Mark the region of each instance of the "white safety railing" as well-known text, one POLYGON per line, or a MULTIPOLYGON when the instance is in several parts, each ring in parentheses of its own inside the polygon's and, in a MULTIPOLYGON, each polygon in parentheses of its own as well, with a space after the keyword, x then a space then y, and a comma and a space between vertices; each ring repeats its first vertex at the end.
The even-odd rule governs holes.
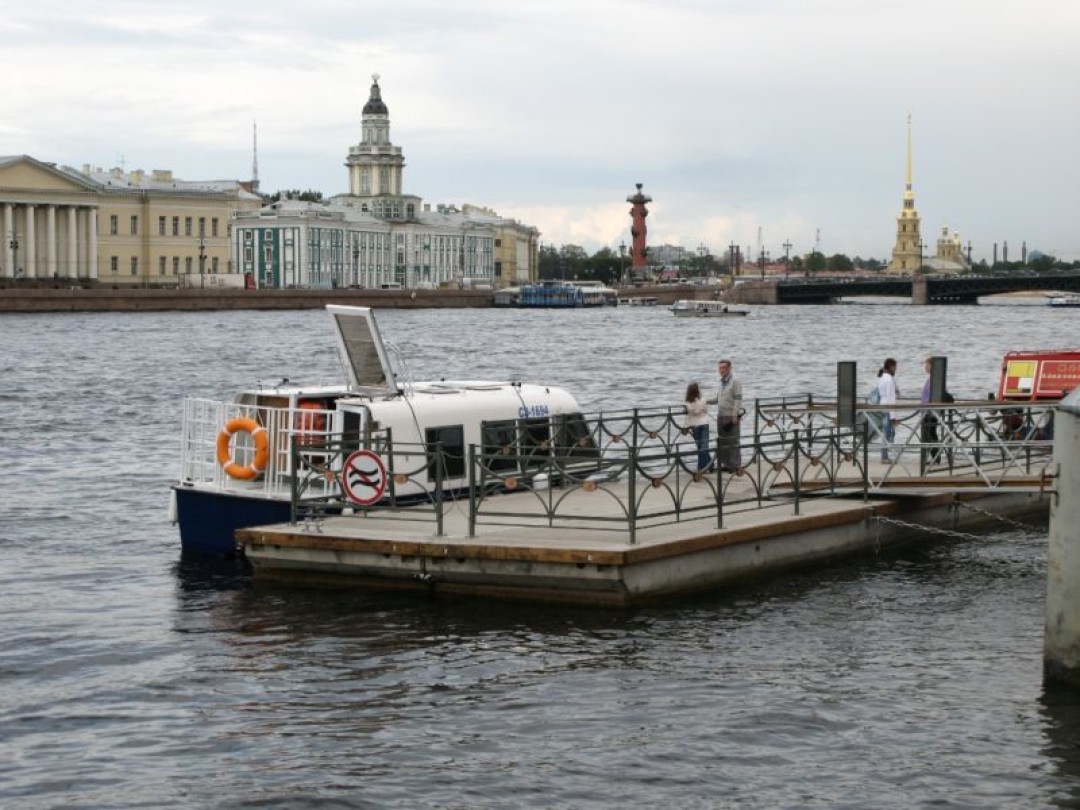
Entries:
MULTIPOLYGON (((299 446, 301 463, 322 463, 316 454, 306 457, 303 447, 308 444, 324 445, 336 434, 339 414, 331 410, 259 406, 215 400, 187 398, 183 406, 179 479, 182 484, 200 485, 223 492, 242 492, 289 499, 294 473, 290 452, 290 443, 295 435, 299 446), (249 418, 266 430, 269 452, 266 465, 261 474, 250 480, 240 480, 227 475, 218 457, 218 443, 227 423, 236 418, 249 418)), ((255 439, 249 432, 241 430, 233 433, 228 442, 229 458, 242 467, 252 464, 256 455, 255 439)), ((337 486, 332 475, 312 482, 313 495, 336 494, 337 486)))

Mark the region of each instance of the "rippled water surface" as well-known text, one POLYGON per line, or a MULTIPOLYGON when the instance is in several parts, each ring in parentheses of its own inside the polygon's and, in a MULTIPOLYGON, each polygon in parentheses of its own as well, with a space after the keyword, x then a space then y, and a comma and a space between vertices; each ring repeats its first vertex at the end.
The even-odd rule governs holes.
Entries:
MULTIPOLYGON (((165 507, 178 456, 178 404, 185 394, 218 396, 261 379, 336 379, 340 374, 323 312, 0 316, 0 451, 0 807, 681 807, 802 808, 933 807, 1028 808, 1080 806, 1080 704, 1072 695, 1045 692, 1041 676, 1046 534, 1005 527, 974 540, 935 539, 901 555, 869 558, 627 612, 425 599, 414 595, 297 589, 253 583, 237 565, 181 559, 165 507)), ((528 379, 567 386, 589 409, 678 401, 690 378, 713 387, 717 356, 731 355, 749 397, 833 389, 837 360, 856 360, 865 386, 886 354, 898 358, 901 391, 917 394, 924 354, 948 355, 950 389, 960 397, 992 391, 1003 351, 1078 344, 1077 311, 1024 307, 761 307, 741 322, 676 320, 661 308, 566 312, 474 310, 379 313, 383 336, 401 348, 412 376, 528 379)))

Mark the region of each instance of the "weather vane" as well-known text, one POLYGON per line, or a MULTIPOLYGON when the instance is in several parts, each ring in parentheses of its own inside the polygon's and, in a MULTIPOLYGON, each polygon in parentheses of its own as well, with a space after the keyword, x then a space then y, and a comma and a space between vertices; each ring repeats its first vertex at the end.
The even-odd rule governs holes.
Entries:
POLYGON ((374 73, 373 72, 372 77, 374 83, 377 84, 380 78, 380 74, 378 73, 374 73))

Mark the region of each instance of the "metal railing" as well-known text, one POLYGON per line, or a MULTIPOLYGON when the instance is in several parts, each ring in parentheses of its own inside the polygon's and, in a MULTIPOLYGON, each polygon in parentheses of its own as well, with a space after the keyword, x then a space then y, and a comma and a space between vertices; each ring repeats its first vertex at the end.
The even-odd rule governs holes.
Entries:
MULTIPOLYGON (((183 404, 179 482, 189 484, 208 484, 218 491, 264 495, 268 497, 289 498, 296 465, 291 459, 292 444, 302 448, 325 446, 336 433, 339 414, 334 411, 318 409, 306 410, 259 406, 237 402, 189 398, 183 404), (225 425, 234 418, 248 418, 266 430, 269 450, 266 466, 258 477, 250 480, 235 479, 228 476, 218 458, 217 445, 225 425)), ((255 439, 249 432, 241 431, 232 434, 228 441, 230 457, 242 467, 253 463, 256 454, 255 439)), ((311 487, 322 490, 321 494, 328 496, 334 492, 334 482, 325 478, 320 485, 312 482, 311 487)))
MULTIPOLYGON (((797 516, 806 498, 860 495, 865 499, 902 489, 923 491, 994 490, 1020 486, 1045 490, 1051 476, 1053 405, 974 402, 927 405, 859 406, 854 427, 838 426, 835 402, 803 397, 755 401, 752 432, 740 437, 741 464, 736 473, 698 471, 697 452, 681 407, 642 408, 539 420, 522 420, 499 441, 452 454, 443 445, 397 445, 388 433, 371 437, 367 446, 384 461, 385 481, 377 503, 351 503, 341 480, 346 459, 359 448, 359 442, 293 443, 293 522, 330 514, 357 513, 434 523, 441 536, 449 509, 464 511, 470 537, 480 524, 524 526, 579 526, 625 533, 633 545, 640 529, 704 519, 723 529, 725 516, 744 510, 787 509, 797 516), (897 420, 895 438, 886 444, 882 424, 890 414, 897 420), (508 499, 506 493, 528 494, 532 497, 508 499), (878 461, 883 448, 888 450, 889 461, 878 461)), ((717 458, 721 450, 718 436, 711 447, 717 458)))

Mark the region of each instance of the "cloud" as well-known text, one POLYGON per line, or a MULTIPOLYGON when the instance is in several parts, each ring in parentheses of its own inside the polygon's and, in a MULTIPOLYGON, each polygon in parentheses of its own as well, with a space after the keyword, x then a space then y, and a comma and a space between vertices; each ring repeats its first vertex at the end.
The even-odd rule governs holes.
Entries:
POLYGON ((185 178, 244 177, 251 171, 251 122, 258 120, 260 173, 264 188, 317 188, 331 194, 346 190, 346 150, 359 139, 360 113, 373 73, 380 72, 395 142, 405 150, 407 190, 434 202, 470 201, 540 226, 546 240, 594 248, 628 238, 627 195, 639 181, 655 199, 649 235, 662 242, 755 244, 759 227, 774 256, 789 239, 798 253, 811 249, 819 229, 825 251, 886 258, 892 246, 904 179, 907 114, 915 117, 915 191, 926 234, 947 223, 973 242, 976 259, 1004 239, 1080 259, 1074 224, 1080 163, 1073 158, 1080 122, 1075 102, 1080 6, 1063 1, 895 0, 603 0, 400 2, 390 5, 314 0, 299 8, 279 0, 237 8, 199 0, 150 4, 109 0, 86 7, 47 0, 9 9, 0 23, 0 68, 8 77, 0 150, 73 165, 88 163, 170 168, 185 178))

